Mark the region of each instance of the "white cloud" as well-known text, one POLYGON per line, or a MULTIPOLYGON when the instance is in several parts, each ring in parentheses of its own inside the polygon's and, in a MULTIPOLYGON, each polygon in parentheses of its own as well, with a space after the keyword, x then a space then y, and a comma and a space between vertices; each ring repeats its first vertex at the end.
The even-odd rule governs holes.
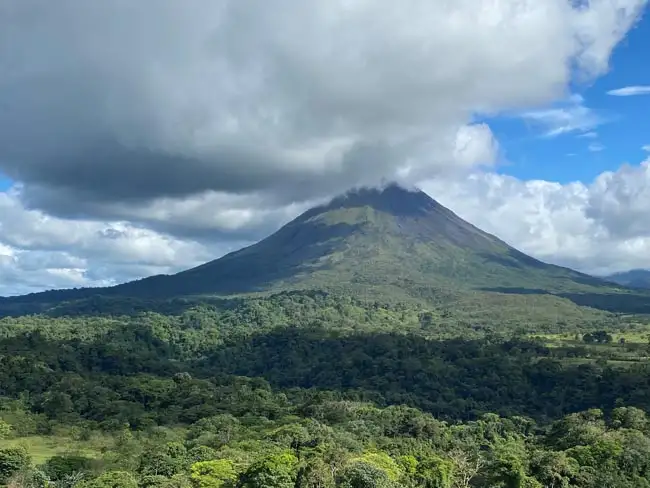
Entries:
POLYGON ((641 148, 643 151, 650 152, 650 145, 645 145, 641 148))
POLYGON ((603 173, 590 184, 577 183, 563 184, 539 180, 522 181, 512 177, 490 173, 475 173, 470 179, 454 181, 431 180, 422 184, 424 190, 464 218, 533 256, 557 264, 569 266, 589 273, 602 274, 635 268, 650 268, 650 221, 646 218, 650 204, 650 160, 638 166, 623 166, 617 171, 603 173))
POLYGON ((24 293, 50 288, 82 286, 103 286, 155 274, 174 272, 206 261, 245 243, 233 241, 208 246, 195 241, 176 238, 124 222, 108 222, 68 220, 50 217, 39 211, 24 209, 15 190, 8 193, 0 193, 0 295, 24 293))
POLYGON ((634 238, 650 236, 650 219, 647 218, 650 207, 650 159, 638 166, 623 165, 616 171, 608 171, 601 174, 592 184, 588 210, 587 214, 602 223, 614 236, 624 238, 634 238))
POLYGON ((630 86, 608 91, 607 93, 608 95, 625 97, 627 96, 650 95, 650 86, 630 86))
POLYGON ((456 143, 454 151, 454 158, 460 164, 465 167, 471 167, 480 164, 485 164, 490 165, 497 159, 498 153, 498 143, 495 139, 488 125, 484 124, 478 124, 464 127, 456 134, 456 143))
POLYGON ((596 137, 596 133, 590 130, 604 123, 605 119, 599 115, 593 110, 583 104, 583 99, 579 99, 573 98, 570 104, 558 107, 524 112, 520 115, 524 120, 528 121, 534 125, 541 127, 546 137, 556 137, 565 134, 577 132, 579 133, 578 137, 592 138, 596 137))
POLYGON ((597 132, 591 131, 590 132, 586 132, 578 135, 577 137, 579 138, 583 138, 594 139, 598 137, 598 136, 597 132))
POLYGON ((604 150, 605 148, 605 146, 600 143, 595 142, 597 143, 592 143, 588 145, 588 150, 591 152, 599 152, 604 150))
MULTIPOLYGON (((323 201, 323 197, 294 202, 286 203, 280 198, 262 193, 231 194, 226 192, 207 191, 202 193, 182 198, 162 197, 137 205, 131 205, 127 202, 118 202, 104 203, 98 208, 90 208, 91 212, 105 220, 136 223, 140 226, 184 238, 210 240, 245 241, 258 238, 263 234, 273 230, 293 216, 323 201)), ((69 201, 59 200, 65 205, 74 205, 74 198, 69 201)))

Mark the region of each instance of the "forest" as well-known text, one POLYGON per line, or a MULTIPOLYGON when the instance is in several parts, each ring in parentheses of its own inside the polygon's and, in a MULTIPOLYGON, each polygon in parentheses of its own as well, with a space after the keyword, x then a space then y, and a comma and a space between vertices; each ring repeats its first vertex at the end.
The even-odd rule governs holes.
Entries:
POLYGON ((282 293, 269 298, 236 300, 149 311, 118 304, 56 314, 0 318, 0 482, 12 487, 322 487, 482 487, 647 487, 650 483, 650 371, 647 361, 649 329, 641 316, 594 315, 593 321, 565 318, 527 332, 516 326, 472 322, 466 310, 425 309, 393 303, 367 302, 326 294, 282 293))

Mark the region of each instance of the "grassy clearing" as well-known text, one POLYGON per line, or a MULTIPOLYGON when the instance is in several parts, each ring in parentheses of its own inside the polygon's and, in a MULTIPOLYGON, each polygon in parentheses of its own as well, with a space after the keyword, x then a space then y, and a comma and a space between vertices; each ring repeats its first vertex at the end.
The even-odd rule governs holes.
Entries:
POLYGON ((605 361, 608 366, 619 368, 627 368, 637 364, 650 363, 650 326, 646 323, 634 323, 624 330, 608 331, 612 337, 611 343, 587 343, 582 340, 583 333, 559 333, 531 334, 529 337, 540 341, 552 351, 552 356, 559 360, 564 364, 573 366, 594 363, 598 361, 605 361))
MULTIPOLYGON (((549 347, 565 345, 589 345, 582 340, 582 334, 570 333, 552 334, 554 333, 534 333, 528 337, 540 339, 549 344, 549 347)), ((612 343, 604 345, 610 347, 619 345, 622 338, 626 344, 648 344, 650 340, 650 328, 647 330, 616 332, 610 332, 613 338, 612 343)), ((594 345, 601 345, 599 344, 591 344, 594 345)))
POLYGON ((69 453, 73 453, 95 458, 100 456, 99 447, 96 442, 83 442, 64 437, 52 436, 30 436, 11 439, 5 439, 0 441, 0 447, 24 447, 32 458, 35 464, 41 464, 54 456, 69 453))
POLYGON ((650 342, 650 322, 647 320, 641 322, 636 321, 627 323, 625 327, 617 330, 606 329, 608 333, 612 336, 612 342, 608 344, 589 344, 584 342, 582 338, 586 331, 578 332, 554 333, 537 333, 529 334, 529 337, 541 340, 546 343, 549 347, 574 346, 602 346, 608 348, 619 346, 634 345, 648 345, 650 342))

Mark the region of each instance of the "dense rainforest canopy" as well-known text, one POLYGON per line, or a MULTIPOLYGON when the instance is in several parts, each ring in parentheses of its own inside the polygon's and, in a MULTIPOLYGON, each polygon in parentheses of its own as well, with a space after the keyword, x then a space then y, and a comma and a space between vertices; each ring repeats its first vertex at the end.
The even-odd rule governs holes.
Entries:
POLYGON ((650 486, 650 425, 644 411, 650 410, 650 369, 641 359, 647 352, 647 344, 593 339, 603 326, 634 338, 644 331, 613 316, 593 323, 565 322, 561 328, 572 331, 566 343, 549 344, 549 336, 522 335, 516 328, 459 324, 434 327, 438 316, 423 309, 376 302, 370 304, 327 294, 284 293, 268 298, 192 307, 180 313, 137 312, 127 315, 28 316, 0 319, 0 446, 0 477, 14 486, 138 487, 216 486, 267 487, 556 487, 650 486), (618 367, 613 354, 630 359, 625 367, 618 367), (573 362, 590 355, 591 361, 573 362))

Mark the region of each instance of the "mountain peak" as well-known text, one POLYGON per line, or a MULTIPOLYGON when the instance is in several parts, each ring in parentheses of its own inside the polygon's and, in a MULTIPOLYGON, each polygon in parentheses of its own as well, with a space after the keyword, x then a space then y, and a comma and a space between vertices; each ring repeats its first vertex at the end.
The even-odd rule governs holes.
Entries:
POLYGON ((406 216, 413 216, 422 215, 441 206, 427 194, 417 188, 407 188, 395 182, 391 182, 383 186, 377 187, 359 187, 351 190, 333 199, 330 203, 323 206, 320 210, 330 210, 338 208, 370 207, 376 210, 395 215, 406 216))

